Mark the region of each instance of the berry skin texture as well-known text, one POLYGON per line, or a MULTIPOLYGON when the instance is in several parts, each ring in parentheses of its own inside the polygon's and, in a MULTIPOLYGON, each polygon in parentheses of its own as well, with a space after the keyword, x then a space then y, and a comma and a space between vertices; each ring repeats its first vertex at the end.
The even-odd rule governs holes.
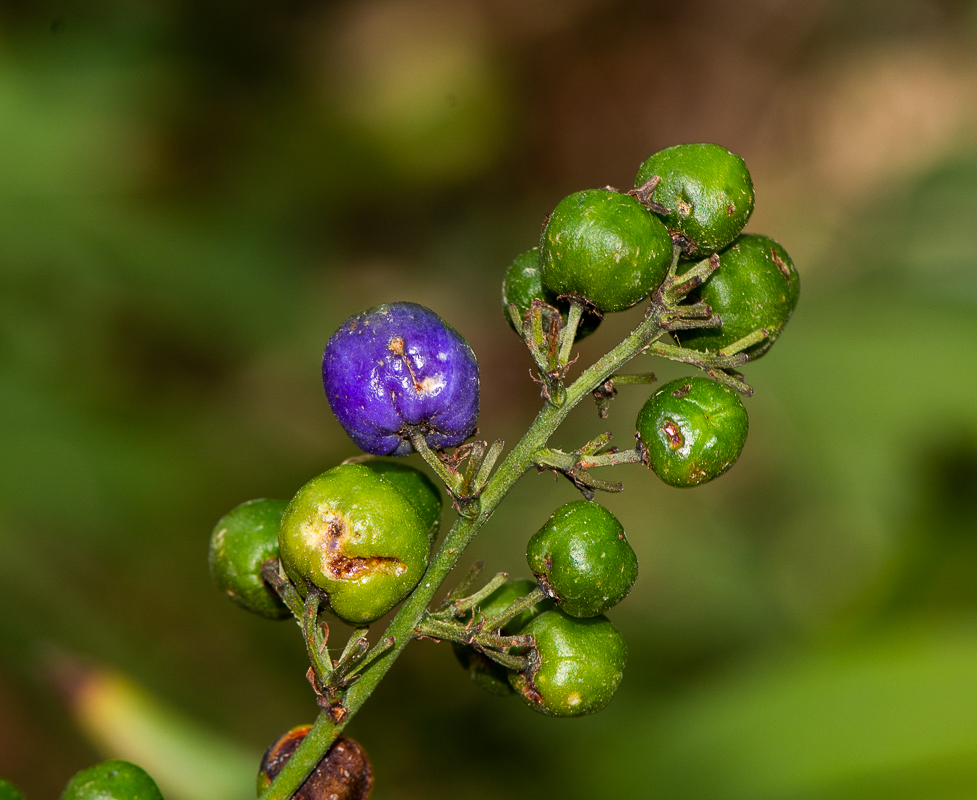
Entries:
POLYGON ((442 493, 426 474, 412 467, 393 461, 377 459, 369 459, 360 463, 391 483, 408 498, 420 515, 428 530, 429 539, 432 543, 438 533, 443 504, 442 493))
POLYGON ((605 616, 584 619, 572 618, 556 610, 543 613, 531 621, 522 632, 533 636, 536 644, 534 661, 524 673, 510 673, 510 682, 520 697, 535 710, 548 716, 571 717, 597 712, 608 704, 621 681, 626 660, 626 648, 623 636, 605 616))
POLYGON ((560 610, 573 617, 586 618, 598 616, 621 601, 631 590, 637 578, 638 566, 636 555, 627 540, 622 526, 612 513, 597 503, 583 500, 569 503, 558 509, 527 544, 527 562, 538 579, 540 588, 555 601, 560 610))
POLYGON ((212 577, 217 585, 233 602, 254 613, 269 619, 283 619, 291 614, 278 596, 261 578, 262 563, 279 557, 278 533, 280 522, 287 505, 285 500, 259 499, 241 504, 220 519, 213 530, 210 541, 209 564, 212 577))
MULTIPOLYGON (((355 740, 342 736, 336 740, 293 796, 291 800, 366 800, 371 793, 373 781, 372 765, 364 748, 355 740)), ((262 794, 286 764, 311 729, 312 725, 303 725, 290 730, 270 746, 262 758, 257 779, 257 795, 262 794)))
POLYGON ((748 415, 739 397, 729 388, 704 378, 692 377, 673 381, 663 386, 645 402, 637 417, 637 432, 646 449, 649 466, 663 482, 678 488, 695 486, 713 479, 727 471, 740 455, 748 433, 748 415))
POLYGON ((640 187, 653 177, 658 176, 661 180, 649 198, 668 210, 664 217, 665 225, 683 247, 686 257, 700 259, 728 246, 746 225, 754 208, 754 190, 750 174, 742 158, 715 144, 678 144, 655 153, 641 165, 636 178, 636 186, 640 187))
POLYGON ((335 467, 306 484, 291 501, 283 516, 279 533, 281 563, 301 595, 307 594, 307 580, 326 593, 331 610, 339 619, 354 625, 368 624, 378 619, 407 596, 420 579, 428 563, 430 548, 428 521, 406 495, 383 475, 363 465, 348 464, 335 467))
MULTIPOLYGON (((565 325, 569 304, 549 296, 543 290, 539 264, 540 262, 539 248, 535 247, 520 254, 508 267, 502 284, 502 300, 503 312, 508 323, 515 332, 521 335, 521 329, 517 329, 509 312, 509 304, 516 304, 520 320, 524 319, 532 304, 533 300, 538 299, 558 309, 565 325)), ((575 342, 585 338, 595 331, 600 323, 600 318, 593 314, 585 313, 581 318, 576 331, 575 342)), ((543 307, 543 321, 544 327, 548 325, 547 308, 543 307)))
POLYGON ((661 283, 666 276, 672 253, 672 240, 662 223, 632 197, 609 190, 585 190, 564 198, 552 213, 542 232, 540 266, 543 288, 551 296, 574 296, 590 304, 600 313, 623 311, 637 304, 661 283))
POLYGON ((476 358, 469 344, 433 311, 415 303, 383 304, 349 318, 330 338, 324 350, 322 365, 323 386, 331 409, 350 438, 365 452, 375 455, 405 456, 414 451, 409 438, 409 427, 419 426, 427 430, 426 441, 431 448, 438 449, 459 445, 474 432, 479 409, 479 374, 476 358))
POLYGON ((125 760, 109 760, 83 770, 71 779, 59 800, 163 800, 162 795, 154 780, 141 768, 125 760))
MULTIPOLYGON (((513 690, 508 680, 509 670, 471 647, 454 642, 453 649, 457 660, 468 672, 473 681, 488 692, 500 696, 513 695, 513 690)), ((489 617, 502 613, 514 602, 527 595, 537 586, 537 581, 529 579, 517 579, 508 581, 484 600, 478 608, 479 617, 489 617)), ((517 635, 534 618, 545 611, 554 608, 550 600, 544 601, 520 613, 506 624, 500 631, 506 635, 517 635)))
POLYGON ((699 350, 720 350, 761 328, 768 331, 768 337, 744 351, 754 360, 767 352, 781 333, 798 302, 800 285, 798 273, 786 251, 772 239, 759 235, 742 235, 727 249, 719 254, 720 266, 699 290, 699 295, 722 319, 722 327, 677 332, 676 337, 684 347, 699 350))

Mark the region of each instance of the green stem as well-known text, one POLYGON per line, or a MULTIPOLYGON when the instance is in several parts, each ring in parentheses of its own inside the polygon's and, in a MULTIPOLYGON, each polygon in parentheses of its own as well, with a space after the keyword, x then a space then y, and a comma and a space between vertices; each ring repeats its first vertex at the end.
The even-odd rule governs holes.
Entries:
POLYGON ((416 629, 438 590, 482 526, 489 520, 501 501, 521 477, 535 462, 537 454, 573 408, 626 363, 663 334, 661 319, 666 309, 656 303, 642 322, 628 337, 581 374, 566 390, 560 404, 547 401, 528 430, 485 485, 477 512, 471 517, 459 516, 434 555, 424 575, 412 594, 408 596, 383 635, 383 639, 393 639, 393 645, 363 671, 358 680, 345 691, 342 698, 345 714, 337 714, 335 708, 323 710, 306 737, 271 784, 260 796, 259 800, 286 800, 290 798, 369 697, 411 639, 416 638, 416 629))
POLYGON ((567 320, 561 335, 561 345, 557 364, 558 368, 564 368, 569 362, 570 354, 576 337, 576 333, 584 310, 582 304, 576 301, 572 301, 567 320))

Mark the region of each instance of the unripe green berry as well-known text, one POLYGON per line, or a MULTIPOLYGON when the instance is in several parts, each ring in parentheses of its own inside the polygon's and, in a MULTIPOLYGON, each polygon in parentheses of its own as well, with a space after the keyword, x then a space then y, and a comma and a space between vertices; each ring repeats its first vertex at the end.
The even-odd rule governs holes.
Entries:
POLYGON ((0 800, 25 800, 24 796, 13 784, 6 780, 0 778, 0 800))
POLYGON ((649 466, 662 481, 676 487, 691 487, 709 481, 727 471, 738 458, 746 440, 748 429, 748 415, 739 397, 731 389, 708 379, 693 377, 673 381, 663 386, 646 401, 637 418, 637 432, 646 449, 649 466))
MULTIPOLYGON (((467 645, 456 643, 452 647, 459 662, 468 672, 473 681, 491 694, 505 696, 513 693, 508 678, 509 670, 497 662, 467 645)), ((504 612, 511 604, 532 592, 537 586, 536 581, 528 579, 509 580, 484 600, 478 607, 479 618, 487 618, 504 612)), ((501 632, 506 635, 516 635, 536 616, 553 607, 551 601, 545 600, 523 611, 502 627, 501 632)))
MULTIPOLYGON (((536 247, 521 253, 508 267, 503 281, 502 292, 503 312, 511 328, 521 335, 521 323, 518 329, 509 309, 510 304, 515 304, 519 321, 523 321, 534 300, 540 300, 559 311, 565 324, 570 305, 546 294, 543 290, 540 269, 540 249, 536 247)), ((597 315, 585 312, 581 318, 576 331, 575 340, 579 341, 594 332, 600 324, 600 319, 597 315)), ((544 306, 544 326, 548 325, 547 310, 544 306)))
POLYGON ((154 780, 139 766, 123 760, 109 760, 82 770, 71 779, 59 800, 163 800, 162 795, 154 780))
POLYGON ((282 619, 290 613, 277 594, 261 578, 261 568, 266 561, 279 558, 278 532, 281 519, 287 505, 287 500, 261 499, 246 502, 236 507, 218 521, 211 535, 209 554, 209 565, 212 576, 217 585, 233 601, 247 610, 270 619, 282 619))
POLYGON ((430 547, 428 518, 424 518, 408 497, 389 479, 364 465, 346 464, 332 469, 307 483, 289 503, 282 520, 279 535, 282 566, 301 594, 307 593, 306 580, 327 593, 329 606, 337 617, 353 625, 369 624, 382 616, 411 592, 426 568, 430 547))
POLYGON ((620 602, 631 590, 637 578, 638 567, 636 555, 627 540, 622 525, 612 513, 597 503, 582 500, 569 503, 558 509, 527 544, 527 561, 544 592, 554 600, 561 611, 573 617, 595 617, 620 602))
POLYGON ((437 535, 439 529, 443 503, 442 493, 426 474, 408 465, 393 460, 369 458, 359 463, 383 477, 401 491, 415 507, 428 529, 429 539, 433 540, 437 535))
POLYGON ((789 256, 780 245, 768 237, 759 235, 743 235, 719 255, 720 266, 698 291, 699 296, 723 319, 720 328, 703 328, 676 332, 676 337, 685 348, 719 351, 761 328, 767 331, 767 338, 744 351, 754 360, 764 354, 779 336, 797 304, 799 297, 799 276, 789 256))
POLYGON ((510 682, 521 698, 535 710, 550 716, 577 716, 598 711, 609 703, 622 678, 626 659, 626 648, 623 637, 613 624, 604 616, 582 619, 570 617, 556 610, 543 613, 531 621, 522 632, 533 636, 535 644, 530 666, 524 673, 510 673, 510 682))
POLYGON ((672 240, 662 223, 632 197, 609 190, 598 189, 578 192, 563 199, 552 213, 542 232, 540 265, 543 289, 550 295, 576 297, 590 304, 601 313, 623 311, 638 303, 660 284, 666 276, 672 253, 672 240))
POLYGON ((640 187, 657 175, 661 180, 650 196, 650 200, 666 208, 665 226, 681 243, 687 258, 703 258, 729 245, 745 226, 751 215, 754 205, 754 191, 751 176, 742 158, 715 144, 698 143, 676 145, 655 153, 641 165, 636 178, 636 186, 640 187))

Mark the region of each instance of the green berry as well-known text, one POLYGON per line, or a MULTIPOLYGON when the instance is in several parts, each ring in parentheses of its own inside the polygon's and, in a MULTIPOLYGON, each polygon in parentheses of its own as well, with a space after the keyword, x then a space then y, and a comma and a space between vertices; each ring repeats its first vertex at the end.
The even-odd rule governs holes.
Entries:
POLYGON ((162 800, 162 794, 153 779, 139 766, 123 760, 109 760, 81 771, 72 778, 61 796, 60 800, 162 800))
POLYGON ((438 532, 443 503, 441 492, 426 474, 412 467, 395 461, 372 458, 359 463, 383 477, 403 493, 411 502, 428 528, 429 538, 433 541, 438 532))
POLYGON ((524 673, 510 673, 510 682, 521 698, 537 711, 550 716, 577 716, 598 711, 609 703, 622 678, 626 659, 626 648, 623 637, 613 624, 604 616, 582 619, 570 617, 556 610, 545 612, 532 620, 522 632, 533 636, 535 643, 530 666, 524 673))
MULTIPOLYGON (((490 693, 501 696, 511 695, 513 691, 508 680, 508 670, 497 662, 467 645, 455 643, 453 649, 456 657, 475 683, 490 693)), ((502 613, 514 602, 526 596, 537 587, 536 581, 528 579, 518 579, 509 581, 486 598, 478 607, 480 617, 490 617, 502 613)), ((501 632, 506 635, 516 635, 535 617, 552 607, 552 603, 546 600, 520 613, 502 627, 501 632)))
MULTIPOLYGON (((510 326, 517 333, 521 335, 521 329, 517 327, 509 311, 510 304, 516 305, 518 318, 522 321, 531 307, 533 300, 540 300, 558 309, 565 324, 569 308, 569 304, 549 296, 543 290, 539 264, 539 247, 526 251, 517 257, 507 269, 502 288, 502 298, 503 312, 510 326)), ((600 323, 600 319, 596 314, 585 313, 578 324, 575 340, 580 340, 588 336, 596 330, 600 323)), ((548 325, 547 310, 544 306, 544 325, 548 325)))
POLYGON ((722 328, 706 328, 677 332, 676 336, 683 346, 699 350, 720 350, 761 328, 768 332, 768 337, 744 351, 753 359, 763 355, 779 336, 797 304, 799 296, 799 276, 787 252, 772 239, 759 235, 743 235, 719 255, 720 266, 699 290, 699 295, 722 319, 722 328))
POLYGON ((4 779, 0 779, 0 800, 25 800, 24 795, 11 783, 4 779))
POLYGON ((289 615, 289 611, 278 596, 261 578, 261 565, 270 559, 277 559, 279 554, 278 533, 281 519, 287 505, 287 500, 260 499, 246 502, 236 507, 217 522, 210 539, 209 562, 211 574, 218 587, 234 602, 252 612, 270 619, 280 619, 289 615))
POLYGON ((409 498, 387 477, 364 465, 346 464, 332 469, 307 483, 289 503, 282 520, 279 535, 282 565, 302 595, 306 594, 306 580, 327 593, 330 608, 337 617, 353 625, 368 624, 378 619, 408 595, 420 579, 428 562, 430 546, 428 521, 409 498))
POLYGON ((703 258, 729 245, 745 226, 751 215, 754 205, 754 191, 751 177, 743 159, 717 144, 680 144, 655 153, 642 164, 637 174, 635 185, 639 188, 656 175, 661 180, 650 196, 651 201, 664 208, 665 226, 682 245, 688 258, 703 258))
POLYGON ((627 540, 622 525, 612 513, 597 503, 582 500, 569 503, 558 509, 527 544, 527 560, 543 591, 553 598, 560 610, 573 617, 595 617, 620 602, 631 590, 637 578, 638 567, 636 555, 627 540))
POLYGON ((637 430, 641 441, 645 446, 650 467, 661 480, 674 487, 695 486, 713 479, 727 471, 738 458, 746 440, 748 429, 748 415, 738 395, 729 388, 708 379, 693 377, 673 381, 663 386, 645 402, 637 417, 637 430))
POLYGON ((638 303, 660 284, 666 276, 672 253, 672 241, 665 227, 633 197, 608 190, 585 190, 569 196, 559 203, 544 227, 541 240, 540 269, 544 291, 553 296, 569 296, 581 299, 602 313, 623 311, 638 303))

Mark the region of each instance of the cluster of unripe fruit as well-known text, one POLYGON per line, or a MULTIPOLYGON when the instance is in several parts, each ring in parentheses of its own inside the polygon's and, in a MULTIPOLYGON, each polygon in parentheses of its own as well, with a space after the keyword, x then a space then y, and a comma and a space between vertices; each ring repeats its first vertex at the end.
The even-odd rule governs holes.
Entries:
MULTIPOLYGON (((504 276, 502 298, 507 320, 535 354, 549 347, 548 367, 535 355, 543 386, 563 386, 571 343, 594 332, 605 314, 623 311, 650 297, 663 322, 642 341, 650 344, 669 332, 677 343, 656 352, 706 369, 716 380, 689 376, 664 385, 645 402, 636 421, 638 443, 630 459, 600 461, 602 447, 586 452, 605 465, 642 460, 669 486, 692 487, 723 474, 737 460, 747 436, 748 415, 735 389, 745 387, 727 366, 763 356, 780 334, 797 303, 800 279, 784 249, 767 237, 741 233, 755 206, 752 180, 741 158, 714 144, 690 144, 659 151, 641 166, 632 191, 602 189, 577 192, 560 202, 544 224, 539 245, 517 257, 504 276)), ((210 568, 217 584, 235 603, 269 619, 297 616, 309 635, 308 616, 317 627, 320 601, 337 618, 359 629, 376 621, 413 593, 427 570, 439 529, 443 503, 441 490, 421 471, 377 456, 405 456, 418 450, 443 480, 460 515, 484 523, 477 504, 495 460, 475 461, 473 452, 485 457, 487 442, 458 456, 475 431, 479 408, 479 371, 474 353, 464 338, 430 309, 411 303, 390 303, 350 317, 329 339, 322 358, 322 382, 332 411, 352 441, 368 455, 332 468, 303 486, 290 501, 261 499, 241 504, 218 521, 210 541, 210 568), (467 456, 471 473, 464 480, 455 467, 467 456)), ((528 541, 526 557, 533 579, 499 581, 426 614, 437 636, 418 626, 412 634, 453 640, 456 655, 478 684, 496 694, 516 694, 537 711, 554 716, 578 716, 605 707, 620 683, 627 653, 622 635, 603 614, 629 593, 637 577, 637 560, 618 520, 593 499, 572 463, 566 473, 588 498, 562 506, 528 541)), ((259 795, 306 733, 289 732, 268 752, 259 777, 259 795)), ((362 766, 351 798, 368 795, 372 773, 362 766)), ((601 392, 610 397, 615 373, 600 376, 601 392)), ((560 397, 543 390, 549 404, 559 405, 560 397)), ((350 742, 342 757, 361 750, 350 742)), ((65 794, 73 800, 97 796, 65 794)))

